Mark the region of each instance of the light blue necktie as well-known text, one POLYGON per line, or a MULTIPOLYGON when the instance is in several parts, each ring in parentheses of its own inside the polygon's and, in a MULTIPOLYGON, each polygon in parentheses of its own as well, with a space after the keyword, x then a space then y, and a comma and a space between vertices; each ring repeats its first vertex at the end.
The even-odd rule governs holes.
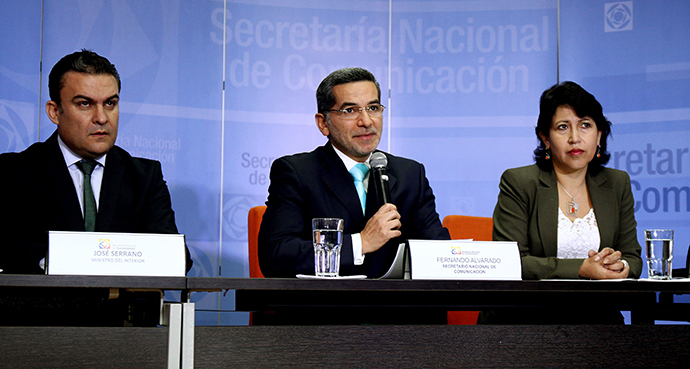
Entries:
POLYGON ((366 199, 367 194, 364 186, 363 181, 369 170, 368 166, 362 163, 358 163, 349 171, 354 180, 354 182, 360 201, 362 208, 363 213, 365 213, 366 199))

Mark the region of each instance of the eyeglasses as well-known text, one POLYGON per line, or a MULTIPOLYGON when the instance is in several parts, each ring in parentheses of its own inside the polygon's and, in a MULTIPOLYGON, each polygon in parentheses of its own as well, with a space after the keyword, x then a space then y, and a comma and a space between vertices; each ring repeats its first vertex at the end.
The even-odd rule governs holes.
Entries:
POLYGON ((340 113, 341 118, 347 120, 357 119, 363 111, 366 111, 370 117, 378 117, 382 116, 385 106, 378 104, 373 104, 365 107, 347 107, 343 109, 329 109, 328 112, 336 112, 340 113))

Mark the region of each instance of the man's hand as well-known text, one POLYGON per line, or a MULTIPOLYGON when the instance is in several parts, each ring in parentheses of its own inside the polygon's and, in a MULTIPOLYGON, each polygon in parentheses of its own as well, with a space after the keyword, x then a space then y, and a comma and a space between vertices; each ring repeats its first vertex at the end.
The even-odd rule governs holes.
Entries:
POLYGON ((399 228, 401 227, 400 216, 395 205, 391 204, 384 204, 369 220, 364 228, 360 233, 362 240, 362 253, 364 254, 376 251, 391 239, 401 235, 399 228))

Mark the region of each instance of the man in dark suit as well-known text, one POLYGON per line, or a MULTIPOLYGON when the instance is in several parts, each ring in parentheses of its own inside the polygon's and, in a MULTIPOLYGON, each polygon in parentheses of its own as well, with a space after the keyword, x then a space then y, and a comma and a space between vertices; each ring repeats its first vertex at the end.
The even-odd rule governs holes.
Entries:
POLYGON ((66 56, 55 65, 49 76, 50 101, 46 104, 47 116, 58 126, 56 131, 46 142, 34 144, 21 153, 8 153, 0 155, 0 170, 5 178, 0 185, 0 268, 5 273, 43 273, 39 263, 46 255, 48 230, 85 231, 84 208, 83 174, 76 164, 86 159, 97 162, 90 179, 96 201, 97 213, 94 231, 110 232, 151 233, 178 233, 171 204, 170 194, 164 180, 159 162, 130 156, 126 151, 114 145, 118 130, 120 80, 117 70, 108 60, 90 51, 83 50, 66 56))
MULTIPOLYGON (((47 141, 34 144, 21 153, 7 153, 0 155, 0 171, 4 177, 0 184, 0 268, 2 272, 18 274, 43 273, 42 261, 46 255, 49 230, 178 234, 171 203, 170 195, 164 180, 159 162, 130 156, 126 151, 114 145, 118 130, 120 79, 116 67, 106 59, 90 51, 83 50, 63 57, 53 68, 49 76, 50 101, 46 103, 46 112, 51 121, 57 125, 57 130, 47 141), (84 183, 83 162, 95 167, 89 175, 92 181, 84 183), (85 209, 90 198, 95 207, 95 220, 85 209), (89 184, 91 191, 84 191, 89 184)), ((191 258, 187 249, 187 271, 191 266, 191 258)))
POLYGON ((364 163, 369 168, 369 160, 379 143, 383 127, 383 107, 380 103, 380 87, 371 73, 361 68, 345 68, 333 72, 323 80, 317 90, 318 112, 315 117, 319 130, 330 142, 313 151, 280 158, 272 164, 268 200, 259 235, 259 257, 262 273, 268 277, 293 277, 297 274, 314 274, 314 252, 312 240, 311 218, 331 217, 344 219, 344 234, 341 255, 340 275, 366 275, 371 278, 381 277, 387 271, 393 261, 398 245, 408 239, 450 239, 447 229, 443 228, 435 208, 435 199, 421 163, 387 154, 389 183, 392 204, 379 204, 370 173, 366 174, 363 181, 367 193, 364 211, 352 176, 349 171, 359 163, 364 163))

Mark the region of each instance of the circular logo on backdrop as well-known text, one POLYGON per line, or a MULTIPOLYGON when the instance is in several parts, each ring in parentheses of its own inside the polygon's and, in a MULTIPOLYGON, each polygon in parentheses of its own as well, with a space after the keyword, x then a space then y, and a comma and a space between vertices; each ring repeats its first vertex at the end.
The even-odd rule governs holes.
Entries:
POLYGON ((247 220, 249 209, 257 202, 247 196, 235 195, 226 195, 226 199, 223 209, 223 230, 228 239, 234 241, 243 241, 248 239, 247 230, 247 220))
POLYGON ((0 153, 7 152, 17 152, 26 148, 29 139, 25 123, 21 118, 11 107, 0 102, 0 153))
POLYGON ((606 11, 605 16, 606 25, 608 30, 625 30, 632 29, 632 21, 633 17, 632 8, 630 2, 623 2, 619 3, 613 3, 607 4, 608 8, 606 11))

